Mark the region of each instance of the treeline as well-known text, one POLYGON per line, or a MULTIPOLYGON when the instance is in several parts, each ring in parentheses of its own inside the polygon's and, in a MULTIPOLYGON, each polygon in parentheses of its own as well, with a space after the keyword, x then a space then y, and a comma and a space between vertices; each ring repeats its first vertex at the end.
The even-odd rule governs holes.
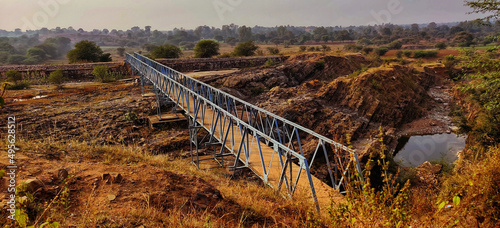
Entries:
POLYGON ((71 39, 64 37, 54 37, 45 39, 43 43, 40 43, 37 35, 29 36, 24 35, 19 37, 0 37, 0 64, 24 64, 29 65, 42 63, 50 59, 58 59, 66 55, 66 54, 71 48, 71 39))
POLYGON ((82 29, 64 28, 48 29, 44 28, 39 30, 23 32, 19 30, 12 32, 0 30, 0 36, 9 36, 0 38, 0 64, 35 64, 43 62, 49 59, 56 59, 65 55, 71 49, 71 43, 76 43, 83 40, 91 41, 101 46, 138 47, 150 52, 156 47, 164 45, 174 45, 186 50, 192 50, 199 40, 210 39, 233 45, 244 42, 253 41, 258 44, 293 45, 300 45, 349 41, 356 41, 358 46, 384 46, 390 49, 392 45, 419 45, 439 42, 443 46, 458 46, 465 47, 473 45, 486 45, 499 43, 498 36, 500 32, 500 22, 465 21, 460 23, 448 24, 438 24, 433 22, 426 25, 413 24, 409 25, 400 25, 388 24, 372 26, 328 27, 312 27, 288 26, 266 27, 258 26, 250 27, 231 24, 218 28, 206 26, 199 26, 194 29, 175 29, 165 32, 154 30, 149 26, 142 28, 136 26, 126 31, 113 29, 109 29, 86 31, 82 29), (43 42, 40 37, 46 38, 43 42))

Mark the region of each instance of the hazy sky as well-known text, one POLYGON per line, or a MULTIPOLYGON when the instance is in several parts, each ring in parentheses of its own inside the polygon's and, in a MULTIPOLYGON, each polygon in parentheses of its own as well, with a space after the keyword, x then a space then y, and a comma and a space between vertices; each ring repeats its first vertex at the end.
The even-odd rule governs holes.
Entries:
POLYGON ((76 29, 81 28, 86 30, 107 28, 126 29, 136 26, 142 27, 149 25, 158 30, 165 30, 182 27, 190 29, 200 25, 217 26, 232 23, 251 26, 258 25, 266 26, 285 25, 304 25, 339 26, 378 24, 389 22, 395 24, 424 23, 433 22, 451 22, 474 19, 483 15, 471 15, 465 14, 471 10, 463 5, 463 0, 307 0, 192 0, 0 0, 0 29, 12 30, 16 28, 29 29, 64 27, 72 26, 76 29))

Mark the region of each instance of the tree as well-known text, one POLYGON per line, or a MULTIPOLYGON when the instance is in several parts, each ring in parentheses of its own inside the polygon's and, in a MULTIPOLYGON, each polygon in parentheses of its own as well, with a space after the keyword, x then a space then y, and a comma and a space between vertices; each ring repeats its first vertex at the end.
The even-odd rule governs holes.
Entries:
POLYGON ((42 45, 53 45, 56 47, 56 51, 55 56, 51 55, 48 51, 44 49, 52 58, 56 58, 61 57, 67 54, 67 53, 71 48, 70 43, 71 45, 71 39, 70 39, 66 37, 53 37, 51 38, 47 38, 42 45))
POLYGON ((178 47, 174 45, 166 44, 165 45, 159 46, 154 49, 151 54, 151 57, 156 59, 157 58, 179 58, 182 54, 182 50, 178 47))
POLYGON ((219 54, 219 43, 213 40, 202 40, 198 42, 194 48, 195 56, 195 58, 210 58, 219 54))
POLYGON ((111 61, 111 58, 109 53, 104 54, 101 48, 95 43, 91 41, 85 40, 83 40, 75 44, 75 48, 68 52, 67 56, 69 60, 70 63, 87 62, 111 61))
POLYGON ((492 13, 492 14, 488 16, 483 18, 483 20, 488 20, 492 18, 497 18, 497 20, 500 16, 500 1, 498 0, 479 0, 469 1, 465 0, 465 5, 470 7, 474 10, 470 13, 492 13))
POLYGON ((252 39, 252 32, 250 27, 243 26, 238 29, 239 39, 239 41, 244 42, 246 42, 252 39))
POLYGON ((237 45, 234 50, 234 55, 237 56, 251 56, 255 54, 255 52, 259 47, 255 45, 253 41, 246 41, 248 42, 244 42, 237 45))
POLYGON ((64 76, 62 69, 59 69, 55 71, 50 73, 48 80, 52 83, 56 85, 58 88, 62 88, 62 85, 66 79, 64 76))
POLYGON ((8 63, 11 64, 17 65, 18 64, 22 64, 24 60, 25 62, 26 57, 24 55, 14 54, 15 55, 10 55, 7 60, 8 63))
POLYGON ((123 57, 125 53, 125 48, 124 47, 121 47, 117 48, 117 51, 119 56, 123 57))
POLYGON ((7 78, 7 81, 12 82, 16 84, 18 84, 18 82, 22 80, 22 74, 19 72, 15 70, 10 70, 5 73, 5 74, 7 78))
POLYGON ((33 47, 27 50, 29 51, 26 53, 26 57, 29 59, 35 59, 39 61, 37 62, 41 62, 47 59, 47 53, 42 49, 38 47, 33 47))
POLYGON ((468 47, 473 44, 474 36, 473 34, 463 31, 458 33, 457 33, 455 37, 454 38, 454 42, 458 44, 458 46, 463 47, 468 47))

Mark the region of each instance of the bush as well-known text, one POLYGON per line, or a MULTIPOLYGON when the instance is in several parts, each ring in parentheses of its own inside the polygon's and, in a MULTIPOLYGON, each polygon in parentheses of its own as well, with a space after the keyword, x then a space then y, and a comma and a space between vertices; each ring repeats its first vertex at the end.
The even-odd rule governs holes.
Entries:
POLYGON ((386 47, 380 47, 376 49, 375 48, 374 52, 376 55, 381 56, 383 56, 390 50, 386 47))
POLYGON ((267 49, 270 55, 275 55, 279 54, 280 50, 278 48, 274 47, 267 47, 267 49))
POLYGON ((437 44, 436 42, 435 48, 436 48, 440 50, 446 49, 447 47, 447 45, 443 42, 438 42, 437 44))
POLYGON ((352 44, 348 44, 344 46, 344 49, 349 51, 358 52, 362 50, 363 48, 363 46, 359 45, 352 44))
POLYGON ((364 170, 365 183, 355 180, 348 188, 345 202, 334 204, 333 200, 328 212, 332 220, 332 227, 353 227, 353 224, 363 224, 363 227, 406 227, 410 225, 412 221, 411 213, 412 205, 408 200, 411 194, 409 181, 400 185, 397 180, 398 178, 398 173, 392 173, 390 168, 393 164, 385 153, 388 153, 383 141, 383 135, 381 135, 378 144, 380 145, 369 157, 364 170), (381 182, 381 186, 371 186, 374 180, 370 180, 371 172, 376 168, 380 169, 381 182))
POLYGON ((403 57, 403 51, 400 50, 396 52, 396 56, 399 60, 400 59, 403 57))
POLYGON ((10 70, 5 73, 5 74, 7 78, 7 81, 12 82, 16 84, 23 79, 21 73, 15 70, 10 70))
POLYGON ((57 85, 58 89, 59 88, 63 87, 61 86, 66 80, 66 78, 64 77, 62 69, 59 69, 55 71, 50 73, 50 75, 48 79, 49 81, 50 82, 56 85, 57 85))
POLYGON ((307 50, 307 47, 305 46, 300 46, 299 48, 299 52, 303 52, 307 50))
POLYGON ((362 49, 362 53, 363 52, 366 54, 368 54, 374 50, 374 48, 372 47, 365 47, 362 49))
POLYGON ((224 53, 220 55, 219 54, 218 58, 228 58, 233 57, 232 53, 224 53))
POLYGON ((214 56, 219 55, 219 44, 217 41, 211 40, 202 40, 198 42, 194 48, 195 55, 195 58, 210 58, 214 56))
POLYGON ((112 82, 122 78, 122 77, 123 76, 118 73, 114 73, 109 70, 108 66, 104 65, 98 65, 100 66, 95 66, 92 73, 95 77, 96 80, 103 83, 112 82))
POLYGON ((396 50, 401 49, 402 45, 402 42, 398 40, 394 41, 388 44, 388 48, 392 50, 396 50))
POLYGON ((32 85, 28 82, 24 81, 23 82, 19 82, 15 84, 8 84, 6 87, 7 90, 20 90, 27 89, 32 85))
POLYGON ((264 67, 270 67, 275 65, 276 63, 271 59, 269 59, 265 62, 264 67))
POLYGON ((316 50, 315 47, 310 47, 309 46, 308 51, 315 51, 316 50))
POLYGON ((239 44, 235 47, 234 52, 233 51, 234 56, 251 56, 255 54, 255 52, 259 47, 255 45, 253 41, 248 41, 239 44))
POLYGON ((413 58, 432 58, 437 56, 438 52, 433 50, 428 51, 422 50, 418 50, 413 53, 413 58))
POLYGON ((174 45, 166 44, 165 45, 159 46, 154 49, 151 54, 151 57, 155 59, 160 58, 179 58, 182 54, 182 50, 178 47, 174 45))
POLYGON ((409 50, 404 50, 403 53, 404 56, 409 58, 410 57, 412 56, 413 52, 409 50))
POLYGON ((331 51, 331 47, 326 45, 322 45, 321 47, 324 53, 325 52, 331 51))

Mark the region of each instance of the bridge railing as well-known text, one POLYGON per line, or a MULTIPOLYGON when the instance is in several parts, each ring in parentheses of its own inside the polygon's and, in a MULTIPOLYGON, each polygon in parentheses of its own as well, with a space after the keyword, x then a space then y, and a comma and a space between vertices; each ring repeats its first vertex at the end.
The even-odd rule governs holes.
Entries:
MULTIPOLYGON (((188 113, 194 119, 203 125, 205 109, 209 108, 218 116, 213 116, 216 122, 211 125, 220 125, 224 127, 206 129, 210 131, 220 131, 211 133, 218 135, 221 142, 230 150, 238 152, 238 156, 243 162, 248 163, 248 150, 251 145, 239 142, 231 142, 229 147, 226 143, 227 138, 234 140, 234 137, 228 137, 235 129, 241 132, 247 132, 257 138, 258 148, 262 142, 277 151, 280 165, 283 171, 280 178, 280 185, 272 187, 280 188, 282 183, 288 186, 292 195, 295 189, 290 172, 289 181, 284 172, 289 161, 288 157, 301 167, 296 176, 295 185, 297 184, 300 172, 305 171, 310 183, 313 196, 316 199, 310 171, 315 161, 321 159, 317 156, 322 156, 327 165, 328 173, 328 182, 336 189, 340 189, 342 185, 347 189, 347 183, 356 173, 361 174, 361 170, 358 157, 355 151, 343 145, 299 125, 217 89, 148 58, 136 53, 134 56, 127 54, 126 61, 136 70, 166 96, 174 98, 188 113), (242 147, 245 153, 244 157, 239 157, 242 147), (193 107, 197 107, 194 112, 190 111, 193 107), (240 148, 235 148, 238 143, 240 148), (306 155, 310 158, 310 163, 306 156, 306 155)), ((266 168, 262 159, 264 173, 263 180, 267 182, 266 168)))

